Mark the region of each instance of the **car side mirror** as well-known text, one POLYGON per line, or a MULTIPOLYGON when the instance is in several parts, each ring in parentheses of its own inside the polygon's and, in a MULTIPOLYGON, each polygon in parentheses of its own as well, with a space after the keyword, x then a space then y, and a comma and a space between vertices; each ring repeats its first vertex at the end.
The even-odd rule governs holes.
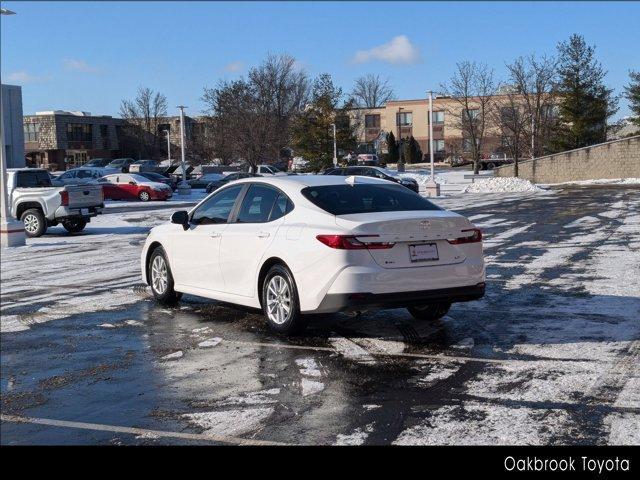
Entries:
POLYGON ((129 184, 132 185, 136 185, 136 182, 134 181, 130 181, 129 184))
POLYGON ((188 212, 183 210, 184 211, 177 211, 172 214, 171 221, 172 223, 182 225, 184 230, 187 230, 189 227, 189 221, 188 212))

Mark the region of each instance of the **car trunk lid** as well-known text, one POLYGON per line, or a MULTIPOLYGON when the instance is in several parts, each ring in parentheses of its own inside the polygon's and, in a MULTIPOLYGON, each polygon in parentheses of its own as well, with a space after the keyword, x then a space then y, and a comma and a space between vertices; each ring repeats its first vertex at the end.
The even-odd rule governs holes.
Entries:
POLYGON ((462 231, 473 227, 467 219, 452 212, 435 210, 430 211, 382 212, 336 216, 337 225, 347 229, 361 242, 377 242, 394 243, 393 247, 382 249, 370 249, 369 252, 377 264, 385 268, 409 268, 460 263, 467 258, 460 246, 450 244, 447 240, 467 235, 462 231))
POLYGON ((68 204, 69 208, 78 208, 98 206, 103 203, 103 195, 102 186, 98 185, 76 185, 72 186, 66 186, 63 190, 68 192, 68 204))

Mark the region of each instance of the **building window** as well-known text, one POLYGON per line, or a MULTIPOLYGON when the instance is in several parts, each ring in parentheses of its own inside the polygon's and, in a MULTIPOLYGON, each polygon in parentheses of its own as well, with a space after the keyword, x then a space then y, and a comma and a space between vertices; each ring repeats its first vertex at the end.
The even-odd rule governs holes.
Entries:
POLYGON ((445 141, 442 139, 438 140, 434 140, 433 142, 434 146, 434 152, 438 153, 446 151, 445 150, 445 141))
POLYGON ((369 114, 365 115, 365 127, 368 128, 380 128, 380 114, 369 114))
POLYGON ((479 116, 479 109, 473 109, 465 110, 467 109, 464 110, 465 114, 465 119, 469 119, 474 120, 479 116))
POLYGON ((400 112, 402 113, 397 113, 397 125, 404 126, 411 126, 412 124, 412 113, 410 112, 400 112))
POLYGON ((75 124, 69 123, 67 126, 67 141, 84 142, 92 142, 92 124, 75 124))
POLYGON ((106 125, 100 125, 100 133, 102 138, 104 138, 108 137, 108 126, 106 125))
POLYGON ((24 124, 23 131, 24 129, 24 136, 25 142, 34 142, 38 141, 39 135, 39 124, 33 123, 24 124))
POLYGON ((445 112, 443 111, 434 111, 433 114, 433 124, 436 125, 440 125, 444 124, 445 112))

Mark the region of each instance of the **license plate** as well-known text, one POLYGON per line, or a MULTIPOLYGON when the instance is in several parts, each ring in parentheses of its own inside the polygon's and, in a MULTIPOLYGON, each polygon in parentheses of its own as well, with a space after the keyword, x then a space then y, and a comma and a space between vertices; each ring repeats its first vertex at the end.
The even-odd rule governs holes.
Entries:
POLYGON ((437 247, 436 243, 425 243, 423 244, 417 244, 409 245, 409 253, 411 262, 433 261, 439 259, 437 247))
POLYGON ((81 215, 88 215, 89 213, 89 209, 87 208, 81 208, 81 215))

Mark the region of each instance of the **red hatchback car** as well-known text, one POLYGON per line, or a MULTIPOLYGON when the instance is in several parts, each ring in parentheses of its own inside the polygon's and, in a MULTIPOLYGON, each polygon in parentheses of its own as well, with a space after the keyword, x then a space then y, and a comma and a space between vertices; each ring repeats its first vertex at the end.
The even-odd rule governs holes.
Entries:
POLYGON ((123 173, 108 175, 98 179, 98 182, 103 188, 104 199, 117 200, 139 200, 143 201, 156 200, 166 200, 172 197, 172 190, 170 186, 158 182, 154 182, 140 175, 123 173))

